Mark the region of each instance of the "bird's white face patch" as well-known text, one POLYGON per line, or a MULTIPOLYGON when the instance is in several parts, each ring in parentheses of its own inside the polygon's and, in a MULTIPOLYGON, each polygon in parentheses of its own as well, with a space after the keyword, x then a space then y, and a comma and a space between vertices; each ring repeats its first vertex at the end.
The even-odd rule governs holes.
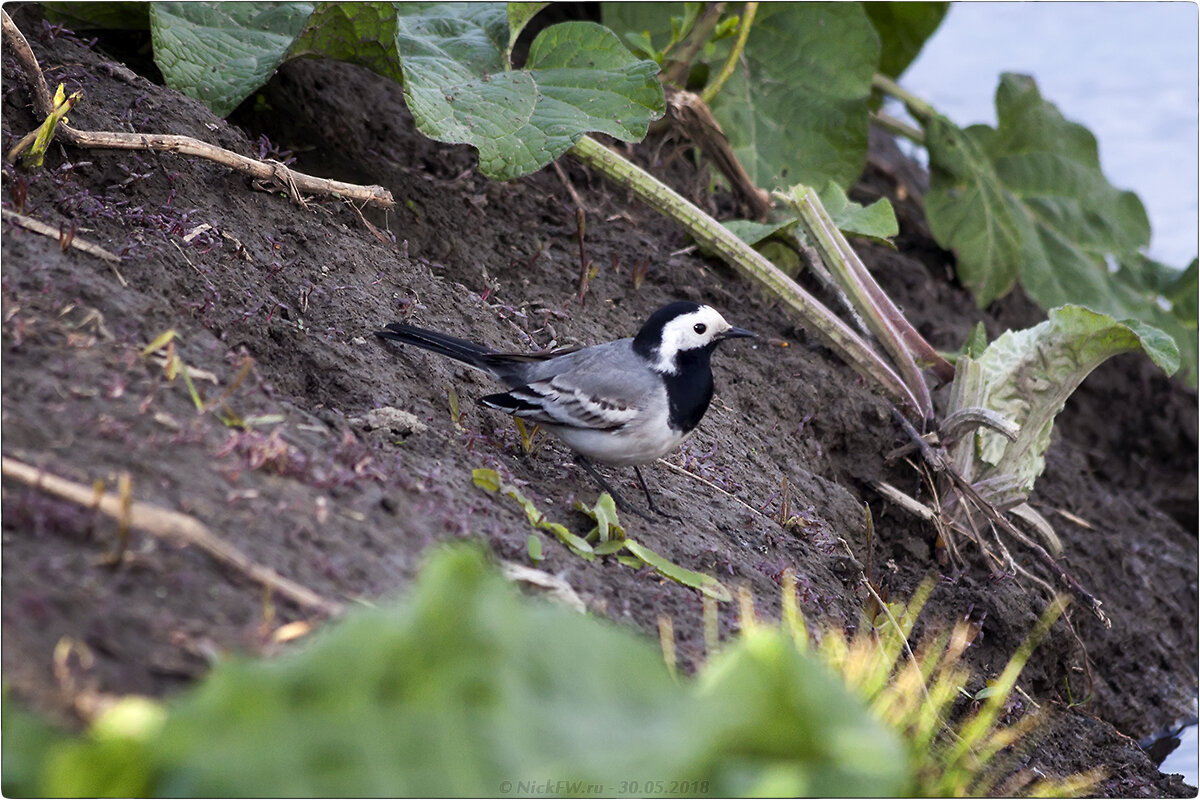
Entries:
POLYGON ((697 310, 672 319, 664 326, 655 369, 660 372, 671 374, 676 372, 676 356, 679 352, 707 347, 720 335, 732 327, 716 310, 708 306, 702 306, 697 310))

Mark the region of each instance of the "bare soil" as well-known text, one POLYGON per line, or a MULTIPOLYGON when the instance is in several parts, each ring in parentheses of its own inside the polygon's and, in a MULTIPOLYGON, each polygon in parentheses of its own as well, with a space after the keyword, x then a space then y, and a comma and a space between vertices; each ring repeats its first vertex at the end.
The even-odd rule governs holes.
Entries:
MULTIPOLYGON (((732 322, 777 341, 727 344, 715 359, 718 396, 695 437, 670 461, 734 494, 734 498, 660 465, 646 470, 661 505, 683 521, 626 519, 633 535, 677 563, 750 588, 764 616, 778 616, 779 577, 788 566, 799 574, 801 608, 811 624, 854 627, 864 604, 863 569, 895 597, 907 596, 925 574, 941 573, 925 617, 928 626, 968 617, 982 626, 967 654, 979 685, 1000 671, 1047 602, 1038 589, 1011 576, 994 578, 970 545, 971 568, 959 575, 939 563, 933 528, 883 501, 868 485, 880 478, 921 496, 918 474, 883 457, 904 441, 887 404, 779 307, 720 263, 698 254, 679 230, 579 165, 564 159, 564 172, 587 206, 586 254, 599 270, 582 305, 576 295, 579 261, 574 204, 553 168, 508 184, 485 180, 470 149, 433 143, 415 131, 398 86, 353 65, 291 62, 229 121, 118 62, 155 75, 129 41, 114 37, 94 45, 46 27, 34 9, 15 14, 51 81, 85 93, 71 120, 80 128, 189 134, 253 156, 291 150, 306 173, 388 186, 399 205, 387 214, 318 197, 304 208, 218 165, 172 155, 52 147, 44 169, 25 173, 5 164, 3 206, 48 221, 123 256, 118 267, 5 223, 2 243, 3 453, 84 485, 130 473, 134 498, 191 514, 252 558, 328 597, 349 601, 403 592, 430 545, 459 538, 483 542, 498 558, 527 563, 528 522, 517 505, 473 486, 473 468, 495 468, 555 519, 586 531, 574 500, 594 500, 598 491, 554 440, 525 455, 510 420, 472 402, 495 387, 458 363, 375 341, 371 331, 401 319, 509 349, 592 343, 632 334, 654 308, 679 297, 711 303, 732 322), (171 328, 183 362, 216 378, 196 382, 207 399, 221 395, 250 357, 254 367, 224 402, 238 416, 280 415, 283 421, 242 430, 225 426, 215 411, 199 415, 183 383, 139 351, 171 328), (407 410, 425 424, 421 430, 374 428, 362 418, 381 406, 407 410), (785 479, 790 507, 804 524, 786 529, 776 523, 785 479), (450 417, 450 389, 461 402, 461 427, 450 417)), ((1104 602, 1111 630, 1078 608, 1055 627, 1022 676, 1021 687, 1053 720, 1026 760, 1050 774, 1105 767, 1104 796, 1188 796, 1196 790, 1158 771, 1136 742, 1197 712, 1197 395, 1138 356, 1113 359, 1088 379, 1062 415, 1033 504, 1053 522, 1064 542, 1063 565, 1104 602)), ((115 522, 7 479, 3 486, 2 667, 16 698, 73 727, 79 688, 169 696, 203 676, 217 653, 273 651, 268 633, 284 622, 314 617, 196 549, 177 547, 135 532, 119 567, 104 563, 119 539, 115 522), (54 676, 54 650, 65 637, 86 644, 96 660, 65 683, 54 676)), ((980 319, 992 335, 1043 318, 1019 292, 981 311, 952 277, 953 256, 936 248, 914 210, 922 175, 880 140, 855 196, 891 195, 901 215, 898 251, 861 243, 865 262, 934 346, 952 351, 980 319)), ((544 569, 567 580, 592 610, 655 637, 660 614, 673 618, 681 658, 691 665, 704 656, 700 597, 694 590, 604 558, 587 563, 546 537, 544 569)), ((704 206, 726 208, 680 142, 659 136, 629 150, 633 157, 704 206)), ((5 151, 36 124, 27 77, 5 50, 1 138, 5 151)), ((611 474, 632 500, 640 496, 631 472, 611 474)), ((721 609, 722 634, 736 627, 735 609, 721 609)))

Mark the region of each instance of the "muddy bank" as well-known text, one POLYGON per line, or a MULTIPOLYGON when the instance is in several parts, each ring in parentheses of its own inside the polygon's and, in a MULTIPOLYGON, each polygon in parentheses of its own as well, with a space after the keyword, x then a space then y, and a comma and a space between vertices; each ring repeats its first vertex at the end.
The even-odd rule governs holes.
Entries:
MULTIPOLYGON (((24 192, 23 213, 75 231, 123 257, 116 267, 6 224, 3 229, 3 453, 86 485, 129 472, 135 498, 190 514, 252 557, 327 597, 350 602, 402 591, 429 545, 457 537, 484 541, 498 558, 525 562, 529 527, 520 508, 472 486, 472 468, 495 468, 556 519, 582 529, 574 499, 593 501, 597 491, 560 445, 544 439, 526 456, 510 420, 473 403, 494 385, 460 364, 376 343, 371 331, 401 319, 512 350, 589 343, 631 334, 654 309, 676 297, 711 303, 732 322, 784 343, 726 346, 714 359, 718 396, 696 435, 671 461, 691 475, 658 466, 647 470, 660 504, 683 522, 626 520, 638 539, 681 565, 751 589, 764 615, 778 615, 779 578, 786 566, 798 570, 801 605, 811 624, 853 626, 864 601, 862 569, 901 597, 938 566, 933 529, 880 500, 867 486, 878 477, 920 495, 919 475, 882 457, 903 441, 886 404, 780 309, 635 201, 569 161, 563 171, 588 207, 587 254, 600 269, 582 306, 575 295, 579 264, 572 199, 553 169, 503 185, 480 177, 471 150, 437 145, 414 131, 399 87, 351 65, 305 62, 287 64, 254 104, 222 122, 190 99, 113 65, 115 56, 46 30, 28 10, 16 17, 51 79, 86 92, 71 121, 80 128, 189 134, 253 156, 295 153, 299 170, 388 187, 399 204, 388 214, 317 199, 304 209, 219 166, 178 156, 52 148, 44 170, 30 174, 4 167, 4 205, 24 192), (223 403, 233 415, 280 419, 240 431, 197 411, 186 388, 140 350, 168 329, 206 398, 218 397, 250 368, 223 403), (366 415, 385 405, 414 414, 421 425, 372 425, 366 415), (797 527, 777 524, 784 479, 797 527), (460 419, 450 416, 450 389, 460 399, 460 419), (868 542, 864 502, 870 506, 875 533, 868 542)), ((1104 601, 1111 630, 1079 609, 1042 644, 1020 684, 1055 720, 1028 760, 1046 772, 1110 768, 1103 795, 1191 795, 1194 791, 1159 773, 1133 741, 1195 712, 1197 647, 1196 395, 1131 355, 1101 367, 1068 404, 1034 500, 1065 541, 1065 566, 1104 601)), ((81 684, 109 692, 172 693, 204 674, 215 652, 269 652, 271 629, 314 614, 280 599, 266 605, 259 585, 201 553, 134 533, 126 559, 114 569, 103 561, 116 545, 117 526, 91 512, 6 480, 3 487, 3 673, 18 698, 68 724, 78 724, 73 702, 81 684), (71 688, 53 677, 53 651, 64 636, 85 643, 96 659, 71 688)), ((1040 320, 1040 311, 1016 295, 981 312, 951 278, 951 262, 901 204, 899 251, 861 244, 866 264, 935 347, 955 349, 978 319, 991 335, 1040 320)), ((694 591, 603 559, 586 563, 547 538, 542 568, 567 580, 593 611, 655 635, 658 616, 672 616, 682 660, 702 658, 701 601, 694 591)), ((1045 597, 1012 578, 994 578, 970 548, 974 565, 965 575, 943 574, 928 606, 927 621, 977 620, 982 633, 967 653, 980 685, 1000 670, 1043 608, 1045 597)), ((678 141, 658 139, 633 148, 634 157, 703 205, 715 206, 678 141)), ((26 78, 5 55, 2 119, 4 151, 35 125, 26 78)), ((857 190, 861 197, 895 192, 894 169, 872 167, 857 190)), ((612 473, 631 498, 639 492, 632 474, 612 473)), ((897 156, 880 144, 873 159, 891 164, 897 156)), ((722 611, 723 634, 736 623, 730 607, 722 611)))

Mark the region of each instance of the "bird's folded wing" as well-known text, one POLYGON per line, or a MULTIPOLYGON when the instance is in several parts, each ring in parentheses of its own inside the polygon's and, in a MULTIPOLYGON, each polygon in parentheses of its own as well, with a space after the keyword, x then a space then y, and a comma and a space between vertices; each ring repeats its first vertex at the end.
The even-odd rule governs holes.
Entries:
POLYGON ((534 381, 505 393, 491 395, 481 398, 481 402, 489 406, 538 423, 596 430, 619 430, 635 419, 641 410, 628 399, 618 397, 614 394, 585 389, 562 375, 550 379, 534 381))

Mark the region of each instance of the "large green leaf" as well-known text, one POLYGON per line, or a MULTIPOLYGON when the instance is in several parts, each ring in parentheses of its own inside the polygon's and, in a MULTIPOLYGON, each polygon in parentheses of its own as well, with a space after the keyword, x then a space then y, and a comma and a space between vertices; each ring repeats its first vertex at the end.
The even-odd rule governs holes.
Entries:
POLYGON ((12 698, 9 688, 6 684, 0 704, 0 760, 3 764, 2 782, 0 786, 5 797, 33 797, 43 792, 39 779, 44 774, 46 757, 67 737, 30 712, 18 706, 12 698))
POLYGON ((1084 126, 1065 120, 1055 106, 1043 99, 1032 77, 1004 74, 996 94, 998 127, 977 125, 962 129, 935 113, 925 123, 932 177, 926 208, 931 230, 939 243, 956 253, 959 277, 983 306, 1010 291, 1018 279, 1031 298, 1046 308, 1074 302, 1117 318, 1131 317, 1172 331, 1190 369, 1194 372, 1195 337, 1183 333, 1195 329, 1195 318, 1186 302, 1172 304, 1165 294, 1177 273, 1149 261, 1139 252, 1149 244, 1150 228, 1143 205, 1134 193, 1113 188, 1101 172, 1096 139, 1084 126))
POLYGON ((789 634, 782 629, 762 627, 744 631, 736 646, 724 650, 701 674, 700 689, 717 721, 712 731, 721 757, 715 760, 716 783, 728 797, 820 797, 877 796, 883 787, 902 785, 906 754, 898 739, 880 736, 878 722, 860 708, 844 703, 845 687, 823 668, 799 652, 789 634), (797 720, 821 721, 819 726, 797 724, 797 720))
MULTIPOLYGON (((783 189, 798 182, 822 187, 830 180, 848 188, 860 175, 866 156, 870 83, 880 59, 880 40, 860 3, 812 3, 760 4, 749 35, 741 63, 712 104, 712 110, 752 181, 760 187, 783 189)), ((605 3, 601 5, 604 22, 622 36, 647 34, 658 48, 670 38, 670 19, 684 17, 684 3, 605 3)), ((706 49, 699 59, 708 63, 713 74, 731 49, 727 38, 706 49)))
MULTIPOLYGON (((985 466, 972 472, 975 480, 1009 475, 1027 493, 1044 468, 1044 454, 1049 445, 1053 422, 1067 400, 1088 374, 1105 360, 1120 353, 1141 350, 1169 375, 1179 369, 1179 352, 1172 338, 1162 331, 1135 319, 1117 320, 1081 306, 1065 306, 1050 311, 1048 320, 1031 328, 1001 334, 976 361, 980 386, 964 394, 981 398, 984 406, 1021 426, 1015 442, 987 429, 978 432, 978 456, 985 466)), ((959 376, 970 373, 960 362, 959 376)), ((971 360, 964 355, 959 361, 971 360)))
POLYGON ((507 15, 509 26, 509 35, 505 55, 507 62, 511 64, 512 50, 522 31, 532 18, 549 4, 544 2, 507 2, 507 15))
POLYGON ((158 2, 150 6, 151 29, 155 60, 168 85, 203 102, 217 115, 226 116, 244 99, 266 82, 280 65, 314 9, 314 3, 296 2, 222 2, 218 3, 158 2))
POLYGON ((496 179, 511 179, 538 170, 570 148, 587 132, 601 132, 629 142, 643 138, 651 121, 663 115, 664 103, 655 62, 633 58, 612 32, 594 23, 570 22, 546 28, 534 39, 524 70, 511 70, 509 48, 540 4, 468 3, 201 3, 161 2, 150 6, 150 20, 156 60, 169 85, 205 102, 216 114, 225 115, 265 83, 285 59, 307 56, 329 57, 363 64, 385 76, 404 83, 406 99, 421 132, 439 141, 470 144, 480 151, 481 172, 496 179))
POLYGON ((823 187, 830 180, 848 188, 859 178, 867 155, 868 101, 880 51, 879 38, 859 3, 813 3, 761 4, 746 45, 743 61, 711 106, 736 155, 756 186, 780 190, 797 183, 823 187))
POLYGON ((38 790, 52 794, 94 794, 104 790, 161 796, 730 796, 786 788, 833 796, 904 793, 906 766, 897 736, 883 728, 835 678, 801 655, 782 632, 730 645, 704 686, 672 680, 656 645, 629 630, 569 610, 522 598, 470 547, 441 551, 426 565, 408 602, 354 611, 290 655, 262 661, 235 659, 219 664, 198 687, 174 700, 162 725, 124 738, 91 734, 63 746, 48 742, 54 767, 38 790))
POLYGON ((882 46, 878 71, 892 78, 898 77, 916 58, 925 43, 939 27, 950 6, 948 2, 867 2, 862 5, 880 37, 882 46))
POLYGON ((930 158, 932 189, 925 197, 926 215, 935 239, 956 254, 958 277, 974 294, 981 305, 1007 293, 1015 285, 1022 260, 1025 238, 1032 235, 1015 200, 1000 182, 983 143, 991 129, 977 125, 964 131, 940 115, 925 122, 925 140, 930 158))
POLYGON ((1095 138, 1085 127, 1065 120, 1055 106, 1042 98, 1032 78, 1005 73, 996 94, 998 127, 978 125, 962 130, 937 115, 926 126, 933 184, 926 200, 930 225, 939 243, 956 251, 960 277, 983 306, 1010 290, 1018 276, 1030 295, 1045 307, 1076 301, 1102 311, 1119 314, 1124 310, 1112 290, 1107 260, 1131 257, 1149 243, 1149 226, 1144 209, 1135 194, 1112 188, 1100 170, 1095 138))
POLYGON ((144 2, 44 2, 39 4, 52 22, 63 24, 77 31, 90 29, 145 30, 149 28, 149 4, 144 2))
POLYGON ((307 56, 324 57, 360 64, 383 76, 402 83, 403 73, 395 42, 397 26, 396 8, 393 3, 373 2, 320 3, 287 53, 287 59, 307 56))
POLYGON ((643 139, 650 121, 663 115, 664 104, 655 63, 634 58, 610 30, 590 22, 563 23, 543 30, 533 41, 524 70, 508 70, 505 58, 510 26, 504 4, 445 3, 415 9, 403 5, 396 40, 404 67, 405 93, 419 130, 441 142, 470 144, 479 150, 481 172, 495 179, 512 179, 542 168, 570 148, 584 133, 596 131, 629 141, 643 139))

